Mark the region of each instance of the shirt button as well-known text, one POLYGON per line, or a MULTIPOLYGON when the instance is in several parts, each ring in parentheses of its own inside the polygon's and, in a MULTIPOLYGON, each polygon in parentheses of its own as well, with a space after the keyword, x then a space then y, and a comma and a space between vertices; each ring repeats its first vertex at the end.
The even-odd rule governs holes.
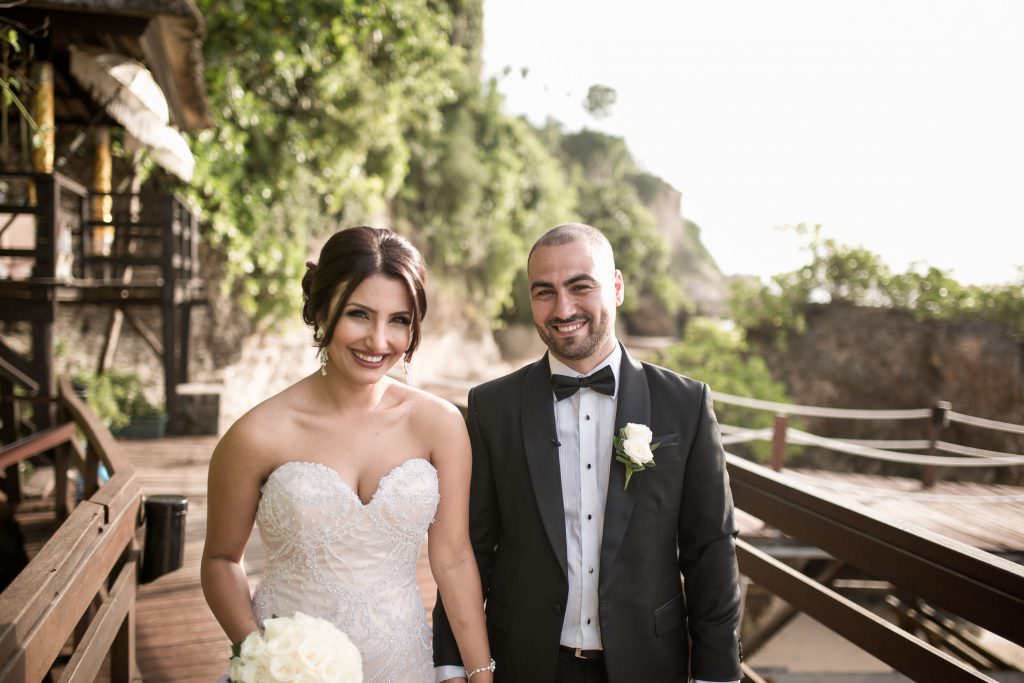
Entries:
POLYGON ((594 572, 594 568, 592 567, 590 567, 588 571, 589 574, 593 574, 594 572))
POLYGON ((591 419, 589 414, 585 415, 585 420, 588 421, 591 419))
POLYGON ((589 617, 586 621, 586 622, 588 625, 591 624, 591 620, 589 617))
POLYGON ((587 465, 587 468, 588 470, 592 468, 592 466, 589 462, 587 465))
POLYGON ((587 517, 588 520, 591 520, 592 519, 592 515, 590 514, 588 514, 587 517))

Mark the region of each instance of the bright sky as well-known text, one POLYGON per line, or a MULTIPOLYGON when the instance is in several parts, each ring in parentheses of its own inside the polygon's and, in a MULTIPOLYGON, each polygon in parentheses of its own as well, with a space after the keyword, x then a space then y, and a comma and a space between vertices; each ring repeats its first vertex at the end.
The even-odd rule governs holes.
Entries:
POLYGON ((963 282, 997 283, 1016 279, 1015 265, 1024 265, 1024 3, 1019 0, 777 0, 707 1, 681 0, 485 0, 485 60, 486 73, 497 76, 507 64, 516 70, 500 80, 510 113, 525 113, 538 124, 551 115, 573 130, 585 126, 624 136, 636 159, 683 192, 682 214, 702 226, 704 242, 725 272, 766 275, 792 269, 806 262, 796 237, 775 227, 802 222, 822 223, 825 236, 874 250, 899 271, 918 259, 949 270, 963 282), (587 115, 580 105, 591 83, 613 86, 619 97, 612 116, 600 122, 587 115))

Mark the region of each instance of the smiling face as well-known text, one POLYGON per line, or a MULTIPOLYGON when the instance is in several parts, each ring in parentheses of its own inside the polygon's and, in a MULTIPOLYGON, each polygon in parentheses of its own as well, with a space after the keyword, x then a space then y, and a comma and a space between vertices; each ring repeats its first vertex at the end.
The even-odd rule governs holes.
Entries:
POLYGON ((328 376, 334 372, 354 383, 365 384, 378 381, 399 361, 409 347, 412 336, 413 304, 406 285, 401 280, 378 273, 366 277, 354 290, 343 306, 328 347, 328 376))
POLYGON ((569 366, 583 373, 588 372, 614 349, 615 308, 623 302, 624 288, 622 274, 616 269, 610 248, 603 248, 586 239, 579 239, 563 244, 539 247, 533 252, 528 265, 533 320, 539 335, 554 355, 569 366))

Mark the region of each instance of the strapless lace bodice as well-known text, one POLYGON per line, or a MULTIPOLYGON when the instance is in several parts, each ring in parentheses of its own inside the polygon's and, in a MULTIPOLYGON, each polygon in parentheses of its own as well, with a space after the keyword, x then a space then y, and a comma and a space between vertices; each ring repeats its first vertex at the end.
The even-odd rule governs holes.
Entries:
POLYGON ((267 557, 263 578, 252 599, 257 621, 300 611, 329 620, 349 635, 362 654, 366 682, 433 682, 431 637, 417 583, 416 569, 419 547, 435 515, 439 499, 438 480, 434 467, 425 459, 415 458, 405 461, 383 477, 370 502, 365 504, 333 468, 314 462, 290 461, 274 470, 263 487, 256 518, 267 557))

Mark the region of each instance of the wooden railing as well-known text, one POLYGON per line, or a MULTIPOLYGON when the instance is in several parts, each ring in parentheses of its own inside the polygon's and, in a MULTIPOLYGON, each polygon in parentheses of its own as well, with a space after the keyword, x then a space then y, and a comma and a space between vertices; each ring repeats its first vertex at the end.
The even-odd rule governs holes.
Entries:
POLYGON ((78 398, 66 378, 59 381, 59 426, 0 448, 0 463, 12 463, 55 449, 55 513, 62 523, 33 559, 0 596, 0 683, 34 682, 42 680, 60 657, 69 638, 75 645, 59 679, 63 682, 93 681, 109 657, 110 680, 115 683, 127 683, 135 679, 134 658, 136 563, 135 534, 139 524, 142 495, 135 472, 104 425, 78 398), (84 499, 69 510, 68 471, 71 464, 84 476, 84 499), (112 476, 102 487, 96 475, 101 462, 112 476))
MULTIPOLYGON (((841 562, 857 568, 927 602, 1019 644, 1024 642, 1024 567, 924 529, 896 526, 861 509, 830 499, 775 472, 734 455, 728 455, 728 469, 736 506, 804 543, 818 547, 841 562)), ((814 580, 739 539, 737 549, 741 572, 754 582, 909 677, 918 681, 993 681, 989 677, 836 593, 823 583, 814 580)))
POLYGON ((978 428, 1024 436, 1024 426, 966 415, 952 411, 949 402, 939 401, 929 408, 898 410, 843 409, 779 403, 713 392, 713 399, 718 403, 774 413, 774 426, 766 429, 754 429, 722 424, 723 442, 727 445, 761 440, 772 442, 770 465, 777 472, 783 468, 787 444, 814 446, 859 457, 920 466, 922 483, 927 489, 937 482, 939 467, 964 468, 1024 466, 1024 454, 988 450, 945 441, 940 438, 943 429, 952 421, 978 428), (790 426, 790 416, 852 420, 897 421, 925 421, 927 439, 837 439, 810 433, 790 426), (923 453, 903 452, 914 450, 927 451, 923 453))

